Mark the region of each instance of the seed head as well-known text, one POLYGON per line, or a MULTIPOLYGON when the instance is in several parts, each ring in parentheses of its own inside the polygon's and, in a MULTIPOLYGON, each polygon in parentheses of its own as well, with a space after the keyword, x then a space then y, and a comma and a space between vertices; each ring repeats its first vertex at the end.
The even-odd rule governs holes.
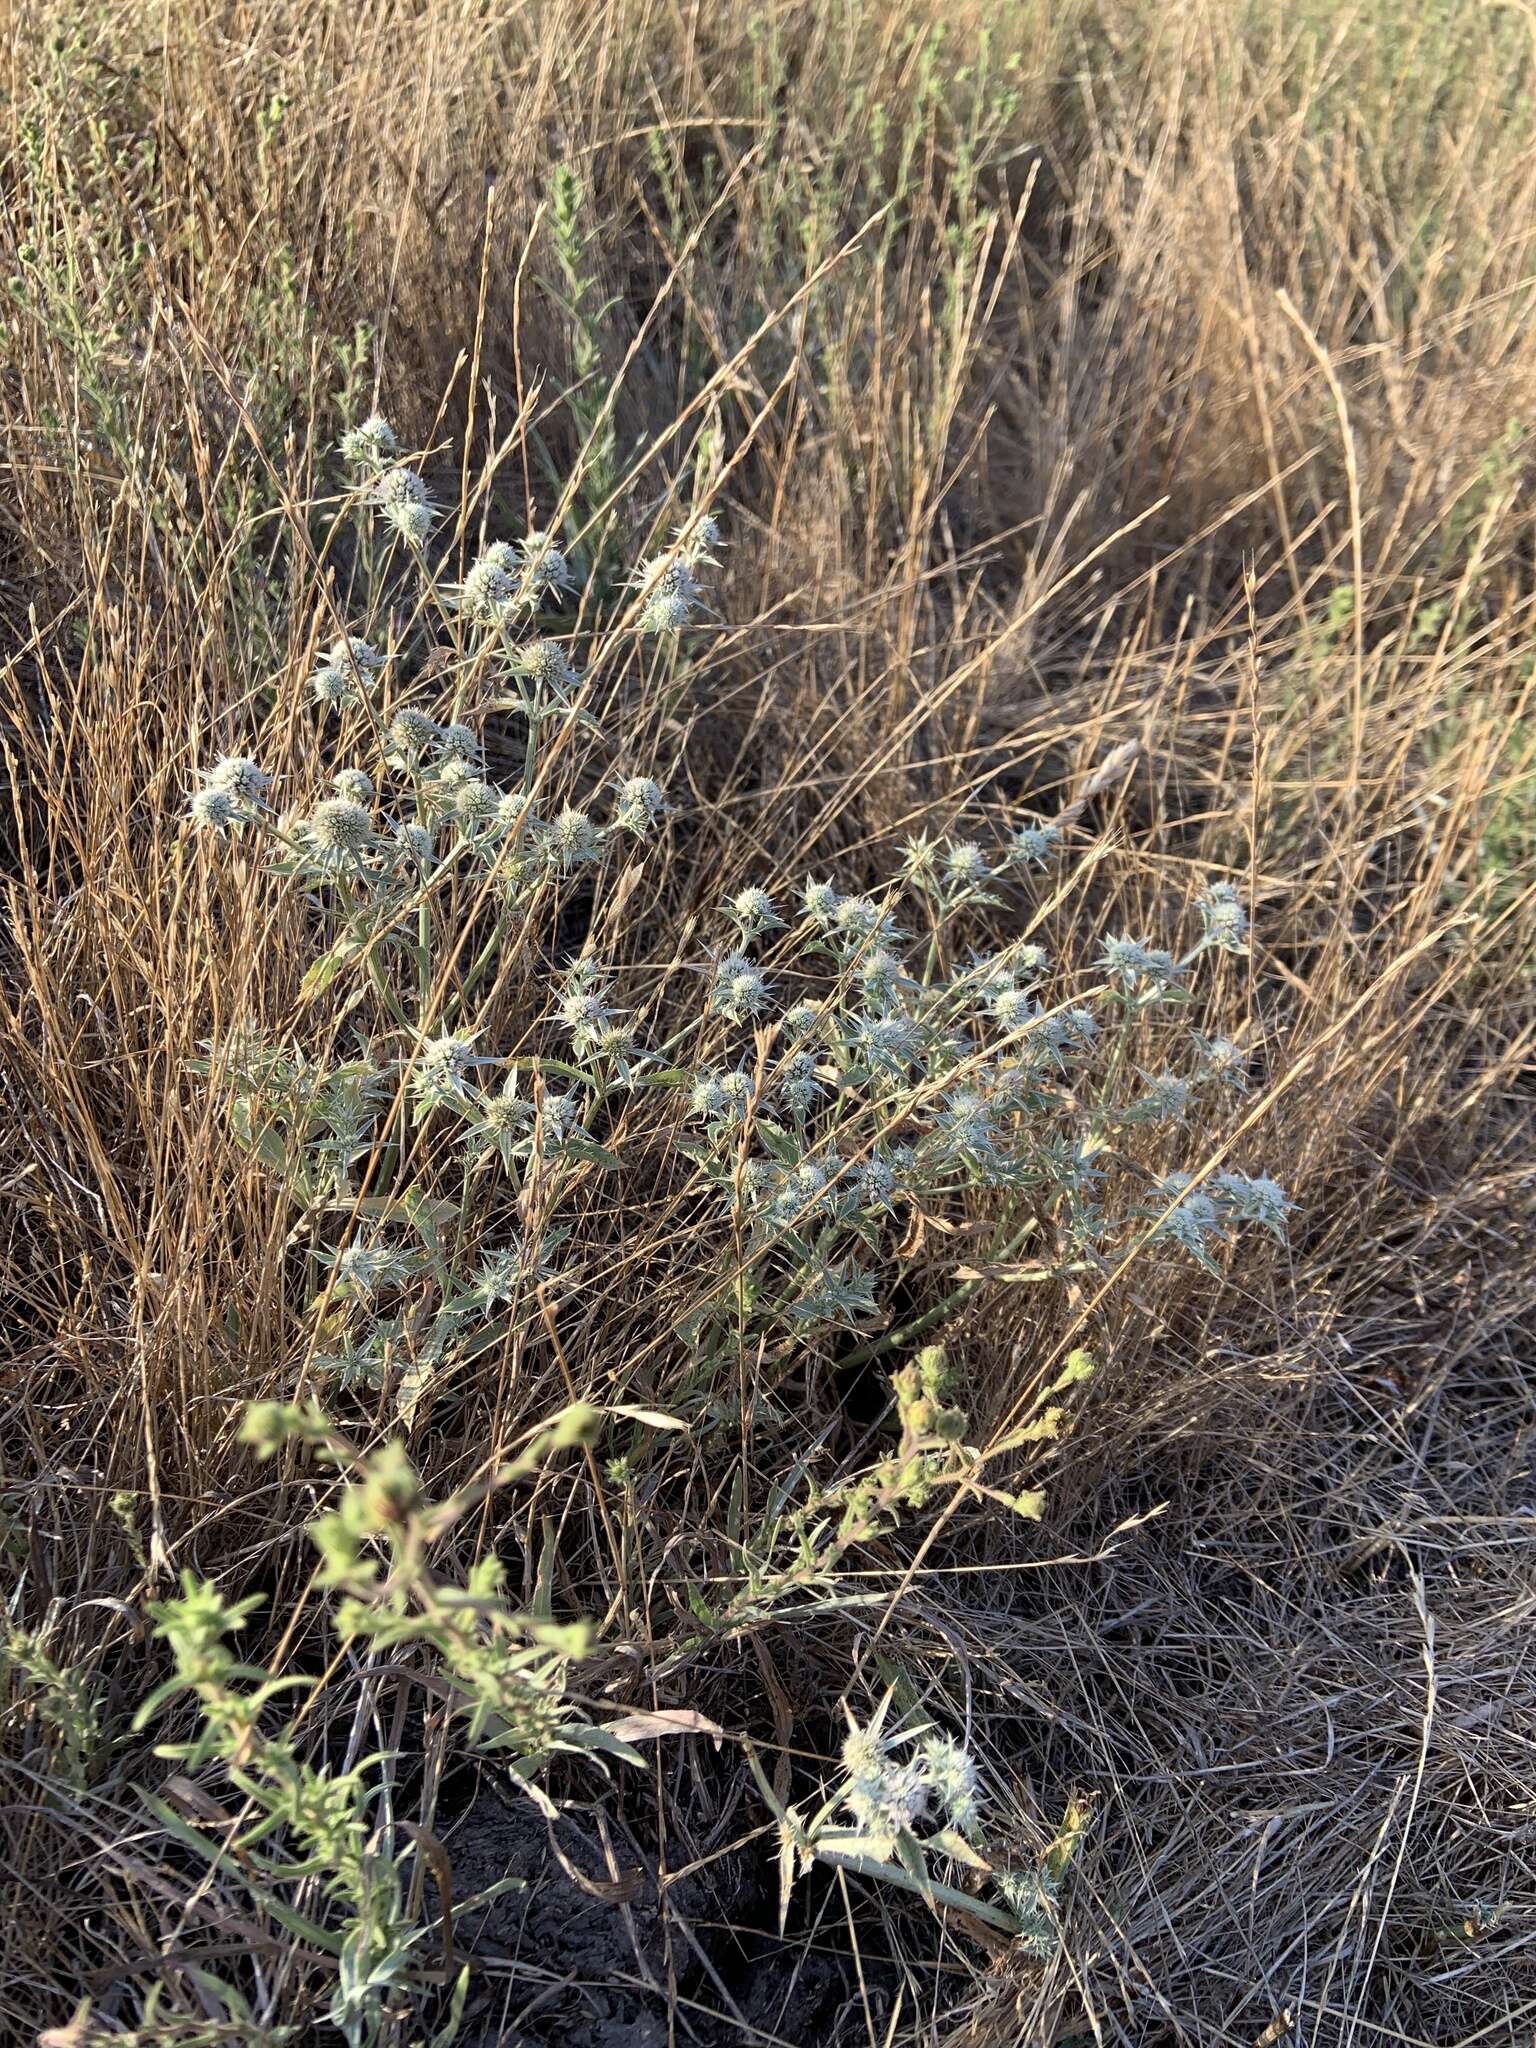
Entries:
POLYGON ((226 833, 230 825, 240 820, 243 815, 242 808, 233 796, 221 788, 207 786, 195 792, 189 800, 189 813, 194 828, 222 835, 226 833))
POLYGON ((427 539, 434 523, 437 509, 420 474, 410 467, 398 466, 384 473, 376 487, 376 500, 383 518, 411 544, 419 546, 427 539))
POLYGON ((772 896, 764 889, 757 886, 749 886, 739 891, 726 908, 739 926, 745 938, 751 938, 768 929, 781 926, 783 921, 778 915, 772 896))
POLYGON ((667 812, 668 807, 663 790, 658 783, 648 777, 632 777, 619 785, 613 821, 616 828, 640 837, 653 829, 667 812))
POLYGON ((376 412, 359 425, 350 428, 343 435, 339 445, 343 458, 353 466, 374 470, 394 461, 398 451, 397 437, 386 418, 376 412))
POLYGON ((243 805, 260 805, 273 780, 249 757, 222 755, 211 768, 202 772, 205 787, 223 792, 243 805))
POLYGON ((355 804, 366 807, 373 803, 375 796, 374 784, 366 773, 355 767, 347 767, 337 771, 332 779, 337 794, 355 804))
POLYGON ((634 583, 644 594, 638 621, 638 629, 646 634, 675 631, 686 625, 702 601, 702 594, 690 562, 681 555, 658 555, 645 561, 636 573, 634 583))
POLYGON ((453 594, 461 616, 473 624, 493 626, 506 622, 517 608, 520 595, 519 563, 516 551, 505 542, 492 543, 468 571, 463 582, 453 594))
POLYGON ((436 721, 418 710, 408 707, 396 711, 384 734, 387 756, 393 763, 408 767, 414 765, 440 738, 441 730, 436 721))
POLYGON ((302 826, 304 836, 312 851, 324 866, 339 866, 366 850, 373 842, 372 822, 368 810, 358 803, 344 797, 337 797, 320 802, 302 826))

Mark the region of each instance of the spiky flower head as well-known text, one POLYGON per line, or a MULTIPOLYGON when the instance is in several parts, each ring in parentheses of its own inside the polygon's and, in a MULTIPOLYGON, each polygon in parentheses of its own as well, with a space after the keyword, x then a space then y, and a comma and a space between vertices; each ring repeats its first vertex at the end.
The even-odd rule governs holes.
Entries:
POLYGON ((1158 1219, 1154 1236, 1172 1241, 1204 1263, 1210 1264, 1210 1243, 1220 1236, 1221 1222, 1216 1203, 1205 1190, 1189 1188, 1190 1177, 1186 1172, 1167 1175, 1157 1186, 1153 1200, 1161 1206, 1173 1200, 1176 1205, 1158 1219))
POLYGON ((438 730, 435 737, 435 748, 440 764, 458 763, 468 770, 477 771, 481 761, 481 747, 479 737, 473 728, 464 723, 453 723, 438 730))
POLYGON ((762 1013, 771 1000, 771 988, 759 969, 742 955, 734 953, 725 956, 717 963, 710 1007, 717 1013, 737 1023, 762 1013))
POLYGON ((1154 948, 1146 941, 1124 936, 1110 936, 1103 941, 1100 963, 1106 972, 1116 975, 1129 984, 1141 979, 1165 986, 1176 979, 1178 970, 1170 954, 1164 950, 1154 948))
POLYGON ((1193 1095, 1192 1085, 1181 1077, 1165 1072, 1154 1076, 1145 1076, 1146 1088, 1124 1113, 1128 1121, 1164 1124, 1181 1122, 1186 1115, 1193 1095))
POLYGON ((678 630, 684 627, 702 602, 702 594, 691 564, 683 556, 671 554, 652 557, 643 563, 633 579, 635 587, 644 592, 637 626, 643 633, 658 633, 678 630))
POLYGON ((832 920, 835 930, 847 940, 857 941, 875 938, 893 938, 897 935, 889 917, 870 896, 856 894, 838 897, 832 920))
POLYGON ((244 814, 236 798, 224 789, 209 785, 199 789, 190 796, 188 807, 192 824, 197 830, 225 834, 231 825, 239 821, 244 814))
POLYGON ((1031 1019, 1035 1008, 1033 999, 1026 989, 1007 985, 994 988, 988 1007, 990 1015, 1002 1030, 1010 1032, 1021 1028, 1031 1019))
POLYGON ((576 587, 565 554, 555 545, 550 531, 535 529, 517 543, 521 572, 521 600, 530 609, 536 609, 546 598, 558 604, 563 593, 576 587))
POLYGON ((1062 836, 1061 827, 1051 822, 1033 821, 1023 824, 1014 834, 1007 855, 1009 863, 1016 866, 1042 866, 1055 856, 1060 847, 1062 836))
POLYGON ((968 889, 979 887, 992 879, 992 871, 979 845, 973 842, 949 842, 944 851, 943 873, 945 881, 952 887, 968 889))
POLYGON ((505 623, 518 608, 521 585, 519 560, 515 549, 505 542, 493 542, 466 573, 463 583, 452 592, 452 597, 461 616, 473 625, 495 626, 505 623))
POLYGON ((1286 1218, 1293 1205, 1282 1186, 1267 1175, 1252 1176, 1227 1170, 1214 1176, 1210 1185, 1212 1195, 1223 1212, 1235 1221, 1257 1223, 1283 1242, 1286 1232, 1286 1218))
POLYGON ((793 1052, 785 1062, 776 1086, 776 1093, 796 1117, 804 1118, 826 1091, 816 1072, 817 1056, 812 1050, 793 1052))
POLYGON ((565 870, 593 863, 602 856, 603 833, 586 812, 566 805, 545 828, 542 841, 547 860, 565 870))
POLYGON ((349 429, 343 434, 339 446, 343 458, 354 466, 371 470, 380 469, 393 462, 398 452, 397 438, 390 424, 384 416, 375 412, 360 424, 349 429))
POLYGON ((386 755, 391 762, 404 767, 413 766, 438 743, 442 730, 434 719, 414 708, 405 707, 395 712, 384 734, 386 755))
POLYGON ((390 831, 405 853, 420 866, 426 866, 433 860, 435 848, 434 837, 430 828, 418 822, 397 820, 391 824, 390 831))
POLYGON ((207 789, 222 792, 243 805, 260 805, 273 780, 253 759, 236 755, 221 755, 210 769, 202 771, 202 780, 207 789))
POLYGON ((469 1080, 476 1063, 473 1037, 446 1033, 423 1042, 413 1069, 413 1081, 418 1093, 426 1097, 463 1096, 467 1093, 469 1080))
POLYGON ((711 1119, 725 1115, 727 1107, 727 1097, 721 1085, 719 1076, 713 1073, 706 1073, 695 1078, 690 1088, 689 1103, 691 1114, 711 1119))
POLYGON ((726 906, 727 912, 737 924, 744 938, 750 939, 767 930, 781 926, 783 922, 768 891, 758 886, 750 885, 737 893, 726 906))
POLYGON ((1236 953, 1246 952, 1247 911, 1236 889, 1228 882, 1218 881, 1211 884, 1196 901, 1203 923, 1203 943, 1216 949, 1236 953))
POLYGON ((626 1037, 619 1020, 620 1015, 607 1001, 609 981, 590 961, 581 962, 567 977, 556 1008, 557 1021, 571 1034, 573 1049, 579 1057, 614 1052, 622 1054, 627 1047, 626 1037))
POLYGON ((866 1213, 889 1211, 897 1190, 897 1174, 890 1161, 880 1156, 873 1156, 854 1167, 852 1175, 852 1187, 859 1206, 866 1213))
POLYGON ((824 930, 830 928, 835 920, 841 899, 833 884, 824 880, 808 878, 804 887, 803 902, 806 915, 824 930))
POLYGON ((546 637, 528 642, 516 649, 510 658, 514 673, 540 690, 549 692, 563 703, 580 683, 580 673, 572 666, 559 642, 546 637))
POLYGON ((710 1071, 696 1077, 690 1091, 690 1108, 693 1114, 711 1121, 738 1122, 744 1118, 754 1099, 755 1084, 751 1075, 742 1069, 724 1071, 710 1071))
POLYGON ((563 1143, 577 1125, 579 1118, 579 1104, 573 1091, 559 1092, 545 1091, 538 1114, 546 1144, 558 1145, 563 1143))
POLYGON ((894 1004, 898 990, 912 984, 899 957, 885 947, 875 946, 859 961, 859 976, 864 1002, 874 1008, 887 1009, 894 1004))
POLYGON ((986 1161, 993 1157, 996 1152, 1001 1132, 993 1107, 984 1094, 972 1087, 959 1087, 948 1095, 945 1106, 936 1120, 936 1129, 947 1153, 986 1161))
POLYGON ((512 1301, 525 1278, 527 1263, 525 1250, 520 1240, 514 1239, 509 1245, 484 1250, 473 1290, 487 1304, 512 1301))
POLYGON ((377 483, 375 495, 382 517, 409 543, 420 546, 430 534, 437 512, 423 479, 417 471, 404 465, 387 470, 377 483))
POLYGON ((922 1032, 912 1019, 897 1010, 878 1015, 860 1014, 852 1019, 847 1032, 848 1050, 855 1060, 874 1072, 897 1078, 905 1077, 922 1052, 922 1032))
POLYGON ((470 775, 456 785, 453 791, 453 814, 462 831, 469 835, 480 834, 500 824, 500 807, 504 799, 503 793, 492 784, 470 775))
POLYGON ((968 1837, 977 1833, 980 1823, 976 1766, 965 1749, 947 1737, 935 1736, 924 1743, 922 1757, 929 1789, 953 1826, 968 1837))
POLYGON ((375 790, 371 778, 361 769, 354 767, 344 767, 333 774, 332 785, 338 795, 357 805, 368 806, 374 802, 375 790))
POLYGON ((942 850, 940 844, 923 833, 904 842, 901 874, 904 880, 921 885, 931 884, 937 876, 942 850))
POLYGON ((636 776, 625 780, 619 785, 613 821, 616 828, 642 837, 653 829, 666 814, 668 807, 662 787, 649 777, 636 776))
POLYGON ((532 1121, 534 1110, 532 1102, 521 1093, 516 1070, 508 1074, 497 1092, 482 1098, 479 1110, 481 1134, 499 1138, 514 1135, 532 1121))
POLYGON ((804 1039, 819 1032, 823 1019, 821 1009, 815 1002, 804 1001, 786 1010, 781 1021, 783 1030, 791 1039, 804 1039))
POLYGON ((301 826, 306 843, 322 865, 336 867, 356 858, 370 847, 374 838, 370 812, 362 805, 343 796, 321 801, 301 826))
POLYGON ((689 566, 715 565, 716 559, 713 550, 722 544, 719 523, 716 517, 709 513, 702 513, 681 523, 675 531, 674 540, 678 552, 689 566))
POLYGON ((317 701, 331 708, 345 709, 355 704, 384 664, 384 657, 366 640, 356 636, 344 635, 335 640, 319 660, 310 680, 312 691, 317 701))
POLYGON ((1220 1036, 1208 1036, 1197 1031, 1192 1036, 1202 1061, 1202 1079, 1213 1080, 1239 1093, 1247 1087, 1248 1056, 1235 1042, 1220 1036))
POLYGON ((391 1285, 397 1284, 404 1275, 404 1263, 398 1251, 386 1245, 356 1241, 341 1249, 333 1262, 338 1281, 345 1284, 351 1293, 363 1299, 370 1299, 391 1285))

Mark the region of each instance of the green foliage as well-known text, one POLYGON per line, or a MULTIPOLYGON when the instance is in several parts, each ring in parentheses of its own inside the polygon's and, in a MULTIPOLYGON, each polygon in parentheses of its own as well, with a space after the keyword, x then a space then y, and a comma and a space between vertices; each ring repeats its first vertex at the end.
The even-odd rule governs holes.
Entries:
POLYGON ((39 1634, 22 1629, 8 1618, 0 1617, 0 1691, 30 1714, 44 1736, 50 1772, 73 1791, 82 1791, 93 1781, 107 1750, 107 1737, 95 1682, 82 1669, 62 1665, 51 1655, 39 1634))
MULTIPOLYGON (((396 1994, 409 1990, 443 1927, 410 1906, 416 1839, 401 1839, 391 1818, 389 1757, 367 1755, 344 1769, 306 1756, 304 1722, 321 1681, 242 1661, 233 1645, 262 1604, 259 1594, 229 1599, 213 1584, 185 1570, 179 1595, 151 1604, 156 1636, 171 1650, 175 1671, 140 1707, 135 1726, 144 1727, 185 1694, 195 1702, 199 1722, 188 1740, 161 1743, 155 1754, 199 1774, 216 1765, 245 1805, 218 1830, 194 1827, 161 1798, 145 1795, 160 1823, 312 1952, 334 1959, 326 2018, 353 2048, 377 2042, 396 1994)), ((538 1474, 553 1457, 585 1441, 598 1418, 588 1407, 572 1407, 529 1435, 517 1455, 472 1486, 434 1504, 398 1443, 360 1457, 314 1405, 267 1402, 248 1410, 242 1437, 262 1459, 301 1445, 346 1474, 336 1505, 311 1524, 319 1588, 333 1596, 332 1623, 341 1644, 370 1643, 402 1670, 401 1652, 422 1651, 434 1682, 447 1690, 471 1748, 503 1759, 521 1785, 556 1751, 639 1763, 632 1745, 577 1712, 566 1695, 567 1674, 591 1647, 587 1629, 520 1613, 504 1599, 500 1561, 485 1556, 460 1586, 440 1578, 431 1565, 432 1551, 490 1491, 538 1474)), ((497 1888, 445 1909, 451 1920, 485 1903, 497 1888)))

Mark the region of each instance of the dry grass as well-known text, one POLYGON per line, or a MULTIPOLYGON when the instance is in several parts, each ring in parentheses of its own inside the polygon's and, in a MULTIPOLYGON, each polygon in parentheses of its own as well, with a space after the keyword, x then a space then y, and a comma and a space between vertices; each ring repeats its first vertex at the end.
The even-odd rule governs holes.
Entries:
MULTIPOLYGON (((187 1906, 188 1868, 133 1791, 164 1772, 126 1721, 161 1671, 143 1609, 183 1566, 302 1603, 311 1473, 253 1466, 234 1438, 244 1400, 292 1393, 307 1357, 282 1213, 187 1063, 237 1016, 340 1032, 299 1005, 300 922, 252 863, 211 864, 178 823, 196 761, 257 731, 267 765, 313 784, 320 759, 302 691, 325 595, 305 514, 340 426, 373 400, 514 520, 593 473, 592 399, 622 367, 612 451, 626 552, 711 463, 731 537, 713 635, 666 694, 639 665, 611 677, 607 727, 572 775, 679 762, 687 816, 662 885, 597 913, 601 950, 630 964, 670 960, 729 887, 828 867, 874 877, 905 832, 947 827, 978 798, 1052 813, 1133 741, 1135 760, 1089 798, 1052 931, 1158 928, 1211 870, 1241 878, 1255 905, 1254 958, 1220 968, 1223 1018, 1262 1055, 1263 1080, 1191 1165, 1240 1140, 1297 1204, 1289 1251, 1246 1252, 1217 1279, 1148 1263, 1105 1285, 989 1288, 949 1333, 978 1428, 995 1431, 1074 1343, 1104 1361, 1078 1426, 1050 1464, 1045 1524, 1007 1526, 975 1499, 860 1562, 885 1600, 688 1649, 687 1585, 728 1573, 722 1456, 764 1487, 825 1424, 834 1459, 854 1455, 876 1397, 815 1356, 775 1368, 786 1403, 675 1459, 621 1566, 598 1468, 561 1470, 478 1528, 521 1572, 556 1528, 561 1597, 620 1617, 623 1643, 586 1682, 613 1702, 691 1704, 815 1776, 846 1699, 863 1713, 895 1669, 966 1724, 1026 1843, 1046 1842, 1072 1789, 1093 1806, 1051 1960, 998 1951, 851 1878, 811 1894, 777 2007, 721 1981, 719 1921, 742 1920, 775 1969, 768 1821, 735 1750, 688 1744, 613 1798, 611 1870, 649 1858, 681 1904, 618 1974, 666 1957, 654 2033, 603 2032, 590 1997, 513 1940, 476 1975, 465 2040, 651 2041, 1500 2043, 1536 2014, 1532 1782, 1533 940, 1532 518, 1524 431, 1536 417, 1529 21, 1519 12, 1239 5, 728 4, 710 14, 638 0, 324 8, 174 5, 16 15, 4 107, 0 733, 9 783, 0 1154, 8 1324, 2 1533, 13 1616, 98 1690, 114 1745, 74 1791, 22 1680, 5 1708, 2 2029, 19 2042, 92 1996, 104 2030, 128 2028, 156 1974, 186 2001, 189 1959, 282 1974, 274 1926, 187 1906), (585 181, 598 349, 552 293, 551 172, 562 161, 585 181)), ((682 1404, 692 1368, 668 1313, 698 1255, 696 1202, 660 1167, 588 1227, 613 1254, 551 1343, 489 1359, 416 1426, 411 1455, 442 1490, 564 1398, 561 1361, 594 1398, 682 1404)), ((470 1813, 471 1769, 403 1684, 378 1712, 423 1825, 470 1813)), ((543 937, 528 933, 498 969, 482 1022, 506 1046, 527 1029, 543 937)), ((942 1296, 957 1250, 932 1231, 902 1270, 914 1310, 942 1296)))

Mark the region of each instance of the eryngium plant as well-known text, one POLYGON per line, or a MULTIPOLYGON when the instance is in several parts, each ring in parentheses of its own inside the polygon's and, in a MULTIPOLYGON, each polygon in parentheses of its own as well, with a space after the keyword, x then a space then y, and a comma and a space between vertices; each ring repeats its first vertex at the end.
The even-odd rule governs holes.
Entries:
MULTIPOLYGON (((192 823, 213 838, 264 842, 272 875, 305 895, 318 945, 301 994, 345 1004, 357 1021, 348 1057, 322 1061, 249 1027, 209 1048, 208 1068, 230 1095, 237 1133, 278 1175, 313 1223, 313 1367, 338 1386, 387 1392, 407 1420, 445 1377, 529 1320, 536 1290, 579 1287, 587 1249, 565 1214, 568 1194, 593 1172, 624 1173, 663 1124, 721 1218, 719 1265, 698 1275, 674 1322, 706 1402, 714 1363, 854 1331, 879 1344, 904 1217, 986 1198, 994 1221, 977 1269, 1016 1275, 1026 1239, 1042 1248, 1030 1277, 1110 1271, 1131 1250, 1174 1250, 1208 1264, 1245 1224, 1283 1233, 1288 1201, 1274 1181, 1231 1170, 1196 1181, 1173 1160, 1153 1170, 1122 1148, 1140 1130, 1178 1131, 1247 1080, 1248 1055, 1183 1023, 1204 958, 1246 949, 1246 909, 1230 883, 1217 879, 1196 900, 1197 927, 1182 954, 1118 933, 1059 964, 1030 935, 1033 878, 1066 858, 1068 830, 1036 819, 965 838, 913 838, 886 886, 869 893, 813 873, 789 892, 765 877, 726 899, 697 959, 634 968, 578 952, 552 974, 515 1054, 478 1024, 504 958, 528 931, 549 928, 578 893, 638 887, 640 861, 665 838, 672 804, 653 776, 621 773, 591 792, 573 789, 563 766, 573 732, 601 732, 578 646, 552 629, 575 594, 569 561, 547 531, 492 542, 452 581, 429 546, 441 510, 377 417, 345 437, 364 505, 392 542, 373 551, 373 608, 333 638, 316 674, 322 716, 340 716, 343 747, 329 786, 285 801, 253 758, 221 756, 189 799, 192 823), (523 736, 518 778, 491 778, 478 706, 523 736), (414 581, 412 638, 392 646, 384 615, 401 613, 400 576, 414 581), (1131 1054, 1155 1036, 1164 1060, 1139 1069, 1131 1054), (1017 934, 982 948, 974 934, 1012 924, 1017 934)), ((716 518, 701 509, 634 572, 629 600, 602 643, 676 642, 709 615, 703 582, 721 539, 716 518)), ((972 1281, 929 1319, 968 1299, 972 1281)))
MULTIPOLYGON (((209 1044, 203 1070, 226 1096, 236 1137, 280 1183, 304 1262, 302 1382, 416 1428, 485 1355, 519 1358, 613 1270, 611 1215, 682 1203, 706 1223, 647 1298, 667 1302, 666 1407, 698 1443, 774 1410, 774 1389, 808 1358, 860 1364, 945 1331, 981 1287, 1082 1276, 1103 1287, 1130 1258, 1216 1261, 1246 1226, 1284 1235, 1288 1198, 1267 1176, 1189 1169, 1181 1145, 1248 1084, 1250 1055, 1190 1021, 1206 963, 1247 949, 1246 905, 1225 878, 1195 896, 1182 950, 1112 931, 1054 960, 1039 939, 1041 881, 1060 902, 1077 819, 977 818, 970 836, 914 836, 879 887, 819 872, 733 884, 687 957, 616 958, 593 939, 643 896, 647 863, 675 886, 678 806, 653 758, 637 762, 602 672, 642 657, 653 677, 676 675, 691 635, 709 630, 720 527, 700 505, 602 603, 578 589, 570 557, 548 530, 491 540, 466 564, 433 535, 462 531, 377 417, 345 438, 361 529, 351 617, 322 622, 310 713, 337 734, 324 785, 286 791, 252 755, 224 753, 201 776, 189 817, 214 859, 259 855, 274 885, 299 895, 315 947, 297 996, 314 1032, 274 1034, 247 1022, 209 1044), (964 1222, 973 1254, 950 1291, 897 1319, 892 1292, 928 1218, 964 1222), (523 1006, 508 1039, 507 981, 523 1006)), ((830 1483, 800 1458, 751 1527, 731 1504, 732 1575, 687 1595, 702 1634, 678 1654, 834 1595, 844 1561, 951 1486, 1033 1519, 1044 1499, 1017 1471, 1067 1412, 1044 1401, 1092 1369, 1081 1353, 1010 1433, 974 1449, 943 1352, 930 1346, 892 1380, 896 1448, 830 1483)), ((417 1579, 432 1523, 402 1454, 387 1454, 316 1532, 344 1631, 384 1648, 429 1641, 466 1702, 472 1738, 510 1746, 524 1780, 555 1750, 606 1739, 570 1707, 563 1675, 578 1646, 500 1614, 492 1576, 466 1589, 473 1626, 440 1589, 424 1600, 417 1579)), ((913 1779, 911 1808, 950 1819, 925 1837, 852 1798, 863 1866, 902 1870, 932 1897, 931 1860, 981 1855, 957 1815, 964 1758, 931 1745, 913 1779)), ((363 1918, 336 2019, 367 2034, 373 1990, 404 1953, 389 1890, 347 1876, 344 1822, 334 1884, 363 1918)), ((260 1811, 296 1814, 281 1736, 237 1760, 260 1811)), ((257 1726, 218 1671, 195 1754, 231 1762, 229 1728, 257 1726)), ((643 1434, 605 1468, 628 1500, 658 1456, 643 1434)), ((192 1587, 162 1618, 174 1648, 210 1596, 192 1587)), ((997 1924, 1024 1925, 1007 1869, 992 1865, 997 1924)), ((798 1856, 839 1830, 826 1815, 794 1840, 798 1856)), ((221 1606, 202 1633, 213 1646, 231 1623, 221 1606)))

